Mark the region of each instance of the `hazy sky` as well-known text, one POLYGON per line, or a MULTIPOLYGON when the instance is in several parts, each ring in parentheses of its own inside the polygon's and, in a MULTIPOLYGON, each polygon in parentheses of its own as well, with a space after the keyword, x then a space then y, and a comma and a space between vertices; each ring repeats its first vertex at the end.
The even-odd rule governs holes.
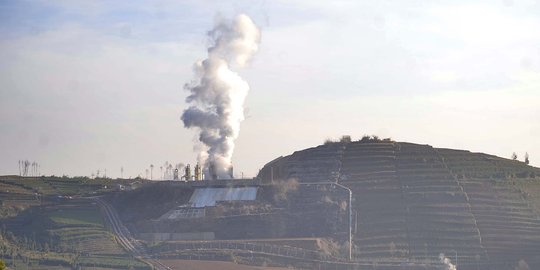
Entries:
POLYGON ((179 116, 186 107, 184 84, 193 78, 192 66, 195 61, 205 58, 207 44, 206 31, 212 28, 216 16, 231 17, 239 13, 247 13, 262 30, 261 48, 249 67, 239 72, 251 87, 246 104, 247 117, 243 123, 234 156, 235 173, 253 177, 267 161, 303 148, 319 145, 326 139, 348 134, 355 139, 367 134, 442 147, 463 149, 509 157, 515 151, 521 160, 527 150, 533 165, 540 165, 540 1, 311 1, 40 1, 5 0, 0 2, 0 174, 16 174, 18 159, 35 160, 41 164, 43 174, 89 175, 99 169, 114 177, 120 175, 120 166, 124 167, 124 176, 136 176, 153 163, 158 169, 165 161, 194 163, 196 154, 193 150, 195 132, 184 128, 179 116))

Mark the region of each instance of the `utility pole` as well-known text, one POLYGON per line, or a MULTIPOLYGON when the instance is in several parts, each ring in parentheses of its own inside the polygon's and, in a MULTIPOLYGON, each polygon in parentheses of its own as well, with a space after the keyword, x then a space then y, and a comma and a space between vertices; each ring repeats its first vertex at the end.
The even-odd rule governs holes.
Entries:
POLYGON ((456 250, 452 250, 455 254, 455 266, 457 270, 458 262, 457 251, 456 250))
POLYGON ((349 241, 349 261, 352 261, 352 203, 352 192, 349 188, 342 185, 336 182, 334 184, 337 186, 342 188, 348 191, 349 195, 348 200, 348 221, 349 229, 348 233, 349 241))

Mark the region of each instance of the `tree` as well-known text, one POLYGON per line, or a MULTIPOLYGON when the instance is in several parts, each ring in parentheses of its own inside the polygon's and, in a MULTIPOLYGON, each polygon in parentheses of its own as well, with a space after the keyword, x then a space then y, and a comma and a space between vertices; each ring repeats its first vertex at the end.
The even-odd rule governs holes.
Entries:
POLYGON ((164 179, 168 179, 169 172, 168 174, 169 167, 169 164, 167 160, 164 164, 165 171, 164 175, 164 179))
POLYGON ((160 168, 161 180, 163 180, 163 166, 160 166, 160 168))
POLYGON ((22 176, 28 176, 28 172, 30 164, 31 163, 27 160, 21 160, 22 172, 22 176))
POLYGON ((343 135, 340 140, 341 143, 350 143, 352 140, 350 135, 343 135))
POLYGON ((514 160, 517 160, 517 154, 514 152, 513 152, 511 157, 513 161, 514 160))
POLYGON ((0 260, 0 270, 5 270, 6 268, 5 264, 3 260, 0 260))
POLYGON ((530 162, 529 161, 529 155, 526 151, 525 156, 525 160, 524 161, 526 165, 527 163, 527 166, 530 162))

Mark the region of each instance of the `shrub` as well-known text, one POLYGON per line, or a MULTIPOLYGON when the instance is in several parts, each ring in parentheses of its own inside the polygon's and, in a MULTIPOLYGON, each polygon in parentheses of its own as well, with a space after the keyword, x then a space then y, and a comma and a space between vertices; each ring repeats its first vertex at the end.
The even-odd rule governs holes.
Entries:
POLYGON ((297 179, 291 178, 292 179, 284 180, 276 180, 272 182, 273 187, 275 191, 274 198, 274 200, 279 201, 287 200, 287 196, 289 192, 298 190, 299 183, 297 179))
POLYGON ((513 160, 517 160, 517 155, 514 151, 511 156, 512 161, 513 160))
POLYGON ((374 135, 368 136, 370 135, 365 135, 358 141, 361 142, 366 143, 371 142, 369 143, 386 142, 393 142, 391 138, 386 138, 382 139, 377 136, 378 135, 374 135))
POLYGON ((343 135, 340 140, 341 143, 348 143, 352 142, 351 136, 349 135, 343 135))
POLYGON ((331 139, 332 138, 327 138, 326 140, 325 138, 324 145, 328 145, 336 143, 336 142, 331 139))

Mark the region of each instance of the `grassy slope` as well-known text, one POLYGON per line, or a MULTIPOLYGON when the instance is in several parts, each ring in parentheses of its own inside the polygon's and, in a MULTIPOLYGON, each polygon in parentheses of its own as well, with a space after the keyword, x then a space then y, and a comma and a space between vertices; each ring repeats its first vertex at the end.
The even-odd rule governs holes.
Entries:
POLYGON ((52 267, 56 269, 69 268, 78 265, 85 267, 101 267, 101 269, 110 269, 147 268, 147 265, 140 262, 130 256, 119 246, 114 237, 106 228, 99 208, 89 200, 76 198, 70 199, 57 197, 99 193, 110 191, 115 184, 114 180, 107 179, 93 180, 82 178, 77 179, 67 178, 25 178, 2 176, 0 180, 0 199, 2 203, 0 209, 0 223, 2 230, 0 237, 0 258, 7 262, 8 266, 18 269, 48 269, 52 267), (105 184, 108 188, 104 189, 105 184))

